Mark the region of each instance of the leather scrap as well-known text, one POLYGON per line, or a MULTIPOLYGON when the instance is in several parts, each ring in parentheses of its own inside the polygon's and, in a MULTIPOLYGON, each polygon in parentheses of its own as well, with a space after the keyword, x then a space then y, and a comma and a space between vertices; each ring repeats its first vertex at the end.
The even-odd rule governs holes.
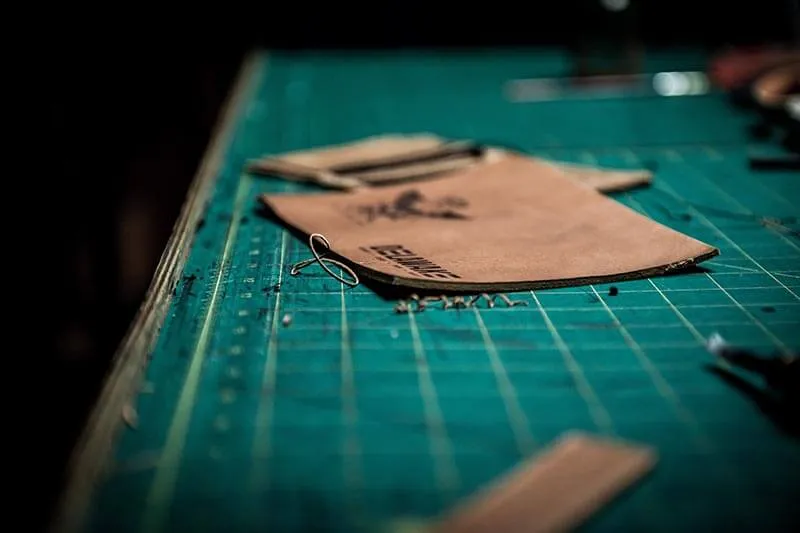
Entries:
POLYGON ((554 533, 574 530, 653 470, 658 460, 657 451, 647 445, 575 432, 570 432, 562 437, 545 451, 528 459, 490 485, 464 501, 429 527, 430 533, 554 533))
POLYGON ((428 134, 411 135, 386 135, 371 137, 355 142, 270 156, 251 162, 248 166, 249 171, 259 174, 276 175, 287 179, 314 183, 331 188, 347 190, 365 186, 399 182, 436 175, 468 167, 498 157, 497 152, 469 141, 452 141, 428 134))
MULTIPOLYGON (((247 170, 257 174, 278 176, 289 180, 313 183, 331 189, 348 190, 369 186, 378 186, 428 178, 436 178, 473 166, 495 162, 510 155, 522 157, 504 149, 463 140, 452 141, 430 134, 423 133, 411 135, 397 135, 393 134, 371 137, 354 142, 269 156, 249 162, 247 170)), ((555 162, 550 162, 569 170, 569 176, 604 192, 625 190, 650 183, 653 174, 646 170, 617 170, 555 162)))
POLYGON ((377 188, 366 188, 344 193, 264 195, 259 199, 287 224, 307 234, 318 233, 327 236, 333 254, 348 262, 361 276, 397 286, 460 291, 504 291, 580 285, 649 277, 679 270, 714 257, 720 252, 714 247, 673 230, 638 213, 570 177, 569 173, 551 164, 511 154, 501 160, 462 170, 446 178, 377 188))
POLYGON ((652 181, 652 172, 646 169, 628 170, 606 169, 585 165, 578 165, 559 162, 554 164, 567 173, 569 177, 597 190, 605 193, 625 191, 642 186, 650 185, 652 181))

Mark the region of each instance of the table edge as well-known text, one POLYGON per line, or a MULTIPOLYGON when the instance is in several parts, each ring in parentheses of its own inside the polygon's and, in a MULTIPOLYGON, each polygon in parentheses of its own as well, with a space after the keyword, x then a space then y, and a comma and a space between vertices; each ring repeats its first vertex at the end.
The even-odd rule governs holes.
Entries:
POLYGON ((151 351, 172 299, 172 294, 189 254, 199 221, 205 212, 210 195, 229 146, 238 120, 265 62, 267 50, 255 49, 247 53, 241 64, 237 75, 220 110, 206 149, 186 195, 182 208, 152 278, 142 303, 113 356, 99 393, 69 457, 64 478, 49 528, 54 533, 73 533, 81 530, 85 524, 94 490, 104 471, 118 433, 124 421, 123 414, 131 398, 136 395, 151 351))

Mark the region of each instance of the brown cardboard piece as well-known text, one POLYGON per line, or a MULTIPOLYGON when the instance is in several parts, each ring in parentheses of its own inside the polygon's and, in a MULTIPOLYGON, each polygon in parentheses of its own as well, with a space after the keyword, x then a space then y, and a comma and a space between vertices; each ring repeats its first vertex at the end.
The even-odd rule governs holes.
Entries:
POLYGON ((717 256, 717 249, 662 225, 569 178, 568 173, 551 164, 511 155, 496 162, 469 168, 435 180, 354 191, 304 195, 263 195, 260 200, 286 223, 307 234, 321 233, 330 241, 332 253, 349 262, 360 275, 397 286, 459 291, 502 291, 578 285, 648 277, 677 270, 717 256))
MULTIPOLYGON (((494 162, 512 153, 496 147, 480 146, 469 141, 450 141, 431 134, 399 135, 390 134, 372 137, 349 143, 268 156, 249 162, 247 169, 253 173, 278 176, 284 179, 314 183, 332 189, 349 190, 367 186, 376 186, 435 177, 474 166, 494 162)), ((569 170, 569 176, 604 192, 623 190, 651 183, 651 173, 646 170, 615 170, 553 162, 551 163, 569 170)))

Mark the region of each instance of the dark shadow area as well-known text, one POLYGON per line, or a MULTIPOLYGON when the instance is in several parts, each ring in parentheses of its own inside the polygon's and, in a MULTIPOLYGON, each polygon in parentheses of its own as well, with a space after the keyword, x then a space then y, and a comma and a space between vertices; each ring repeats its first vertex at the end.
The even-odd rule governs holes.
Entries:
POLYGON ((800 438, 800 419, 798 415, 800 408, 800 391, 796 380, 791 389, 782 393, 764 387, 756 385, 750 381, 730 371, 714 365, 707 365, 705 370, 716 375, 726 383, 753 402, 757 407, 775 426, 783 434, 796 438, 800 438))

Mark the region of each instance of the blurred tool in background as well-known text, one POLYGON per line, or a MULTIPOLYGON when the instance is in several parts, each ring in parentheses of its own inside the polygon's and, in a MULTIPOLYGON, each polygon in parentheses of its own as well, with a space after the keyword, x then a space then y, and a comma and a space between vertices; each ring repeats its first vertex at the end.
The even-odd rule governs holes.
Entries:
POLYGON ((785 47, 772 47, 757 49, 726 50, 711 60, 709 70, 712 81, 718 86, 729 92, 733 103, 753 114, 753 121, 750 130, 753 145, 749 159, 751 168, 761 170, 787 170, 800 169, 800 122, 797 111, 800 88, 800 49, 785 47), (779 146, 785 153, 775 150, 779 146))

